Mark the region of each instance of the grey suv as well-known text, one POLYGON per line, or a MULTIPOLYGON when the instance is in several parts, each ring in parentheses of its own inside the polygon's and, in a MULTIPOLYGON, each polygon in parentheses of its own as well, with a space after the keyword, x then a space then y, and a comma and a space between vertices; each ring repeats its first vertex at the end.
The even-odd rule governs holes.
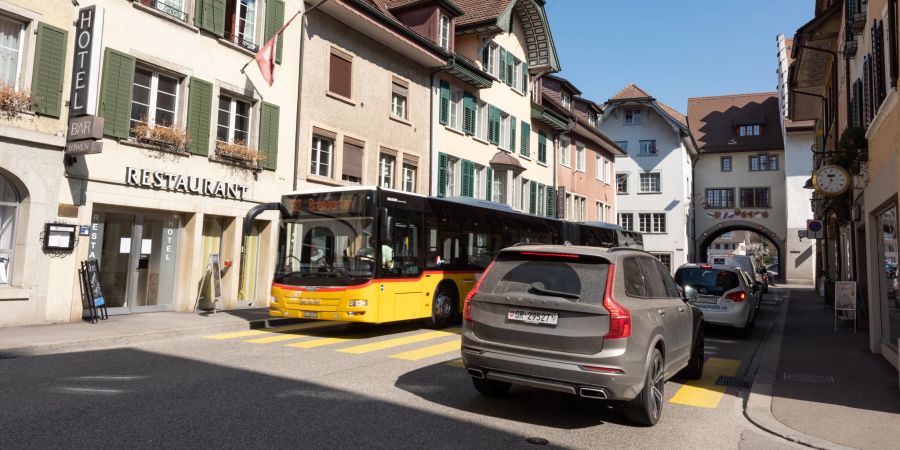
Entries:
POLYGON ((462 358, 477 390, 487 396, 503 396, 515 384, 568 393, 594 399, 629 401, 627 415, 633 422, 653 426, 659 419, 664 404, 664 382, 681 370, 690 378, 700 378, 703 367, 703 315, 684 300, 678 287, 665 267, 653 256, 642 251, 623 248, 604 249, 595 247, 530 245, 507 248, 500 252, 465 299, 462 338, 462 358))

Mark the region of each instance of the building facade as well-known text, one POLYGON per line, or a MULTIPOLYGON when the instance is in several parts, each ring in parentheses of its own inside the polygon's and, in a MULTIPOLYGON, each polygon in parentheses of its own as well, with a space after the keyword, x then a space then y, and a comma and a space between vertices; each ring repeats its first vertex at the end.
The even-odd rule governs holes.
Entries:
POLYGON ((43 1, 11 0, 0 3, 0 20, 3 24, 3 68, 0 72, 0 94, 5 105, 0 114, 4 119, 0 124, 0 326, 35 323, 67 321, 72 315, 68 295, 59 295, 51 285, 51 274, 67 273, 71 257, 59 258, 43 249, 41 238, 46 224, 71 220, 75 213, 72 208, 59 204, 60 185, 63 181, 63 156, 68 114, 63 93, 68 91, 74 36, 71 27, 73 8, 68 1, 43 1))
POLYGON ((604 106, 600 129, 627 153, 615 159, 616 171, 615 186, 617 194, 617 221, 624 228, 644 233, 644 248, 659 258, 672 271, 692 260, 694 223, 692 218, 694 165, 697 153, 685 116, 657 100, 632 83, 609 99, 604 106))
POLYGON ((777 92, 693 98, 688 99, 688 118, 701 155, 695 166, 695 187, 699 201, 695 213, 697 231, 695 245, 699 261, 706 261, 708 247, 723 233, 741 230, 755 232, 764 236, 778 249, 778 260, 783 267, 786 253, 785 237, 786 231, 784 156, 783 141, 777 92))
POLYGON ((615 224, 616 193, 613 184, 615 173, 615 156, 625 154, 599 128, 603 108, 595 103, 580 96, 581 92, 566 79, 546 74, 539 83, 543 108, 561 117, 565 117, 569 123, 569 131, 559 134, 556 139, 557 157, 556 172, 557 204, 558 217, 575 222, 597 221, 615 224))

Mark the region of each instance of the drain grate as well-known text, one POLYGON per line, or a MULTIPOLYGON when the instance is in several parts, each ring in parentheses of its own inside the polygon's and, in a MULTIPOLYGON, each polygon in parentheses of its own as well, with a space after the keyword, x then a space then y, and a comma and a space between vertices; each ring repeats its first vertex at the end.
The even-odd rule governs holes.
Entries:
POLYGON ((746 381, 741 378, 733 376, 719 376, 715 384, 723 386, 741 388, 746 389, 750 389, 750 383, 746 381))
POLYGON ((784 372, 783 379, 787 381, 791 381, 813 383, 834 383, 834 379, 833 376, 826 376, 802 373, 784 372))

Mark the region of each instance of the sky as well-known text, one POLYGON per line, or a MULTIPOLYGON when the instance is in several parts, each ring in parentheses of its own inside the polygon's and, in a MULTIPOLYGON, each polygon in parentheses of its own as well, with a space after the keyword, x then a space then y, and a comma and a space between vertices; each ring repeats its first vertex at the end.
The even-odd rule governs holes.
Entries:
POLYGON ((562 70, 559 74, 580 89, 584 97, 601 104, 630 83, 635 83, 653 97, 687 114, 687 98, 742 93, 775 91, 777 86, 777 58, 776 35, 781 33, 790 38, 800 26, 812 19, 815 1, 810 0, 547 0, 546 9, 562 70))

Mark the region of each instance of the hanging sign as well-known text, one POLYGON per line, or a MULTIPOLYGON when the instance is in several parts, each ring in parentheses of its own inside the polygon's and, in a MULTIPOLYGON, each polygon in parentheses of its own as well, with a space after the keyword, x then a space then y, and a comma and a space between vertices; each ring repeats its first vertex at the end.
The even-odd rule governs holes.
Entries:
POLYGON ((75 24, 76 28, 73 68, 69 109, 72 117, 97 114, 97 94, 99 85, 100 67, 101 38, 103 29, 104 10, 100 7, 93 5, 79 9, 75 24))

